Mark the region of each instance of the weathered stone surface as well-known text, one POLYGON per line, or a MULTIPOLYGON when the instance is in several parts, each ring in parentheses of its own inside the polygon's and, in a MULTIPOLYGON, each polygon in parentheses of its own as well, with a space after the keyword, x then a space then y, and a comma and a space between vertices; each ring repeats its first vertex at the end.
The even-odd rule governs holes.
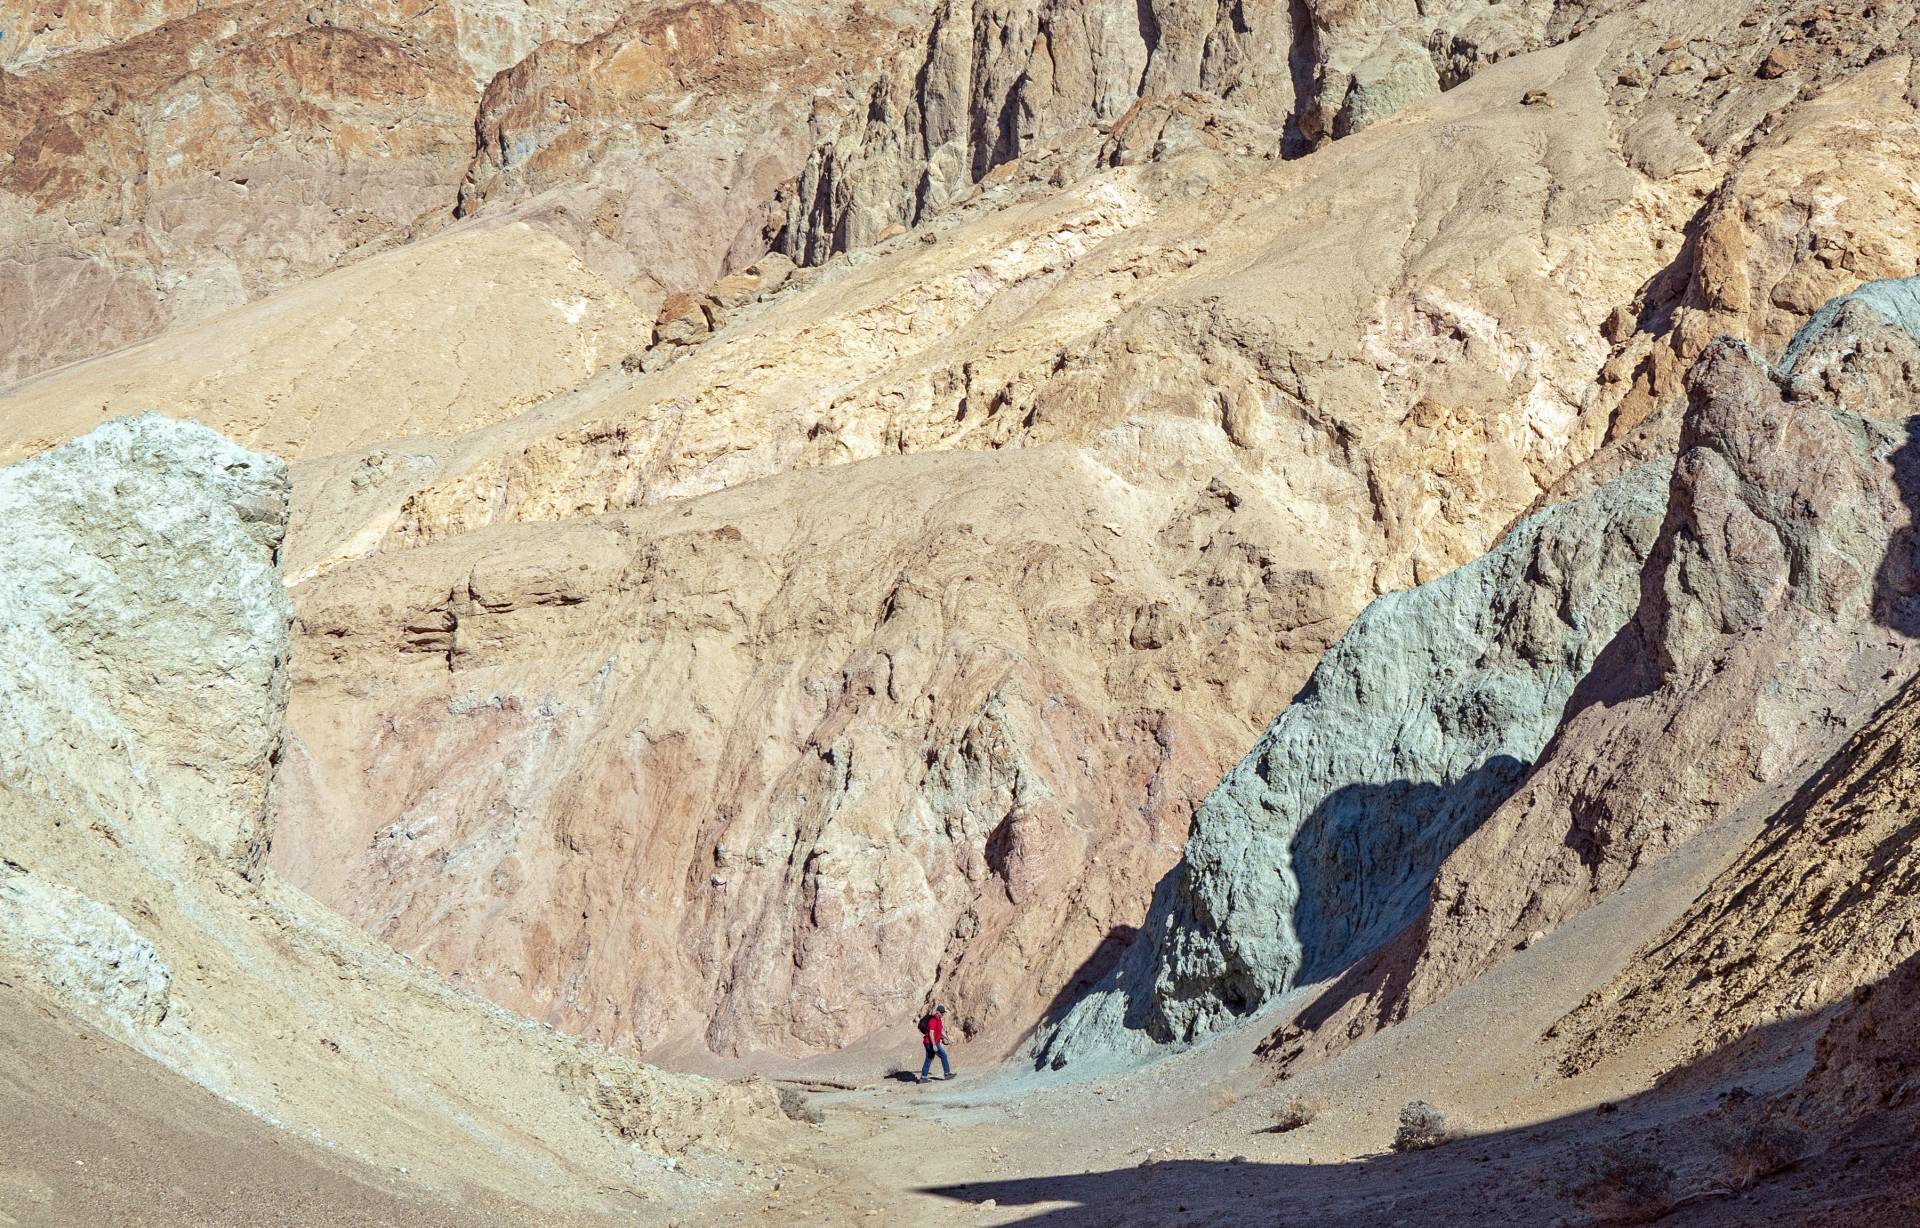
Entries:
POLYGON ((864 89, 897 27, 852 4, 802 11, 749 3, 645 5, 589 0, 527 4, 485 0, 186 5, 172 0, 86 5, 33 0, 23 29, 6 31, 0 112, 0 384, 212 316, 470 217, 527 222, 561 237, 597 273, 651 316, 666 292, 695 292, 766 253, 777 225, 776 195, 805 159, 807 114, 817 91, 835 97, 864 89))
MULTIPOLYGON (((644 1191, 667 1207, 711 1200, 711 1184, 673 1175, 666 1159, 696 1158, 777 1115, 772 1090, 668 1076, 513 1017, 418 970, 259 866, 286 690, 289 608, 275 557, 286 526, 286 473, 279 460, 246 451, 201 426, 151 415, 117 421, 0 474, 0 726, 0 949, 10 993, 36 994, 242 1107, 387 1171, 413 1167, 440 1193, 485 1191, 566 1211, 600 1204, 595 1190, 644 1191)), ((760 1183, 719 1156, 709 1171, 746 1192, 760 1183)))
POLYGON ((324 901, 517 1010, 647 1052, 832 1049, 908 1020, 934 992, 977 1045, 1011 1045, 1062 985, 1110 960, 1184 838, 1192 808, 1267 710, 1325 646, 1327 579, 1256 543, 1281 539, 1277 510, 1224 488, 1160 512, 1074 449, 903 457, 793 474, 617 516, 550 525, 503 525, 331 570, 299 589, 299 683, 277 862, 324 901), (1167 641, 1153 649, 1128 646, 1148 598, 1166 606, 1167 641), (1249 630, 1306 623, 1278 637, 1249 630))
POLYGON ((0 174, 0 383, 215 314, 445 223, 472 143, 472 77, 450 46, 418 40, 386 6, 343 6, 338 25, 291 1, 202 9, 97 48, 49 58, 0 77, 0 146, 9 152, 0 174))
POLYGON ((476 140, 456 204, 459 216, 521 217, 564 237, 597 272, 651 313, 668 293, 694 293, 765 255, 779 226, 778 192, 797 175, 810 147, 805 133, 817 98, 841 98, 865 88, 901 27, 861 5, 784 6, 732 0, 728 2, 632 5, 590 39, 546 42, 488 84, 473 122, 476 140))
POLYGON ((83 1003, 89 1012, 105 1016, 124 1031, 161 1024, 168 1014, 171 973, 152 946, 115 910, 58 885, 46 882, 7 861, 0 860, 0 955, 12 964, 32 968, 60 996, 83 1003))
POLYGON ((243 870, 256 868, 269 840, 267 791, 286 697, 285 644, 292 609, 274 568, 287 514, 288 480, 282 461, 239 448, 205 427, 150 416, 116 421, 62 448, 0 470, 0 517, 9 527, 0 549, 0 653, 8 663, 0 684, 0 768, 9 791, 27 791, 57 806, 115 815, 122 830, 137 826, 143 805, 163 810, 191 836, 243 870))
MULTIPOLYGON (((1490 62, 1564 37, 1581 5, 1501 4, 1469 0, 1441 4, 1254 1, 1226 7, 1186 0, 1153 0, 1132 4, 1024 0, 1011 6, 983 7, 968 0, 941 0, 928 25, 873 87, 863 107, 815 123, 821 138, 789 199, 781 248, 803 263, 820 263, 835 253, 866 246, 896 225, 914 226, 963 198, 998 168, 1082 129, 1122 130, 1142 112, 1175 99, 1195 99, 1208 121, 1192 128, 1154 126, 1160 139, 1133 145, 1151 158, 1194 143, 1218 144, 1211 131, 1229 130, 1244 154, 1300 153, 1366 126, 1464 79, 1490 62)), ((1103 148, 1094 165, 1130 161, 1120 146, 1103 148)))
MULTIPOLYGON (((1521 789, 1441 867, 1427 914, 1312 1013, 1318 1031, 1282 1043, 1283 1058, 1326 1051, 1419 1009, 1494 963, 1524 935, 1558 924, 1706 825, 1812 770, 1894 693, 1913 670, 1920 593, 1913 553, 1915 458, 1908 422, 1856 418, 1809 398, 1747 347, 1725 340, 1710 347, 1689 377, 1691 398, 1663 528, 1647 569, 1639 610, 1575 695, 1550 752, 1521 789)), ((1823 352, 1833 327, 1855 317, 1843 310, 1810 326, 1795 356, 1823 352)), ((1908 419, 1920 404, 1920 390, 1908 384, 1902 398, 1908 419)))
POLYGON ((1564 1064, 1572 1074, 1612 1054, 1664 1040, 1681 1060, 1731 1045, 1759 1027, 1813 1018, 1880 981, 1920 954, 1920 756, 1913 751, 1920 728, 1920 687, 1910 680, 1873 721, 1802 784, 1791 801, 1769 819, 1759 838, 1690 910, 1631 960, 1628 971, 1558 1026, 1575 1038, 1564 1064))
POLYGON ((1225 1019, 1251 1013, 1301 981, 1330 975, 1388 938, 1419 913, 1437 867, 1516 787, 1556 726, 1566 698, 1634 608, 1640 567, 1663 511, 1664 472, 1648 465, 1573 503, 1555 506, 1522 522, 1490 553, 1429 584, 1380 598, 1367 608, 1321 661, 1307 685, 1199 809, 1181 865, 1163 886, 1138 940, 1113 976, 1040 1041, 1036 1060, 1050 1066, 1128 1047, 1120 1028, 1141 1029, 1158 1041, 1191 1041, 1225 1019))

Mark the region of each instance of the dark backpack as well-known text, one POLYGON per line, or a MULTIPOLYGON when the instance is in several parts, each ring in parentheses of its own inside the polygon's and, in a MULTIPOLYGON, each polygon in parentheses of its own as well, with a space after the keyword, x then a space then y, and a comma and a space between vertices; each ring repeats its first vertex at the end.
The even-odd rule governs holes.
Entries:
POLYGON ((932 1014, 927 1014, 920 1019, 918 1025, 919 1030, 925 1040, 931 1040, 931 1024, 934 1017, 932 1014))

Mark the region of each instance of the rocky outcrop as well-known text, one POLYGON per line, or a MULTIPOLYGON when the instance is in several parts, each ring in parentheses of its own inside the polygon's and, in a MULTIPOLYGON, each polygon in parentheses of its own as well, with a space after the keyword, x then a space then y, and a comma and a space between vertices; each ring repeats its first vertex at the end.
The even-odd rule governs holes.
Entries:
POLYGON ((241 449, 204 427, 148 416, 116 421, 69 445, 0 471, 0 514, 12 528, 0 548, 0 650, 8 663, 1 685, 0 765, 11 797, 28 793, 53 806, 97 814, 137 846, 147 807, 242 871, 256 870, 269 839, 268 789, 286 695, 286 642, 292 607, 274 569, 287 515, 289 484, 281 461, 241 449))
POLYGON ((816 119, 817 145, 789 200, 781 248, 803 264, 868 245, 893 226, 918 224, 974 194, 977 185, 1008 164, 1037 152, 1054 187, 1116 162, 1164 156, 1185 146, 1237 147, 1241 156, 1301 155, 1461 83, 1486 66, 1585 30, 1593 4, 1451 0, 1447 3, 1251 0, 1220 6, 1188 0, 1153 0, 1136 5, 1039 0, 996 6, 969 0, 942 0, 924 33, 873 86, 863 109, 816 119), (1070 139, 1090 129, 1109 139, 1088 143, 1070 139))
POLYGON ((1896 1137, 1911 1138, 1920 1096, 1920 1063, 1916 1063, 1911 1037, 1920 1021, 1920 957, 1910 956, 1880 979, 1857 987, 1815 1046, 1813 1064, 1797 1094, 1784 1099, 1798 1116, 1829 1128, 1882 1114, 1894 1118, 1896 1137))
POLYGON ((639 6, 596 0, 543 5, 474 0, 424 6, 406 1, 207 5, 145 0, 83 5, 35 2, 0 48, 0 150, 0 384, 211 317, 469 218, 527 222, 554 235, 649 317, 667 292, 698 292, 766 254, 778 224, 775 198, 805 160, 808 110, 816 93, 838 97, 866 89, 896 28, 855 5, 796 10, 745 3, 639 6))
POLYGON ((1920 802, 1920 758, 1911 749, 1920 726, 1920 687, 1910 680, 1873 721, 1797 789, 1793 799, 1769 819, 1759 838, 1668 931, 1635 955, 1626 972, 1557 1026, 1574 1040, 1563 1065, 1572 1074, 1612 1054, 1665 1037, 1683 1059, 1722 1048, 1765 1026, 1813 1018, 1871 987, 1920 953, 1920 802))
POLYGON ((1221 97, 1232 92, 1277 135, 1293 100, 1287 68, 1291 25, 1287 5, 1270 0, 1224 7, 1178 0, 1120 4, 1029 0, 997 7, 964 0, 941 0, 925 33, 878 82, 842 134, 823 134, 789 201, 782 250, 804 264, 821 262, 837 251, 868 245, 891 224, 913 225, 950 204, 995 168, 1073 128, 1116 122, 1145 95, 1204 90, 1221 97))
POLYGON ((1296 984, 1333 974, 1392 935, 1418 914, 1437 867, 1516 787, 1553 732, 1567 698, 1633 609, 1640 567, 1659 524, 1664 473, 1649 465, 1574 503, 1557 506, 1521 522, 1492 552, 1436 581, 1374 601, 1321 660, 1306 686, 1199 809, 1181 864, 1160 891, 1138 941, 1106 984, 1075 1008, 1035 1050, 1039 1063, 1054 1066, 1127 1047, 1119 1028, 1140 1029, 1157 1041, 1191 1041, 1224 1020, 1254 1012, 1296 984))
POLYGON ((798 174, 806 153, 808 116, 817 96, 837 97, 866 88, 899 27, 860 5, 795 7, 738 1, 632 6, 590 39, 549 41, 492 80, 478 102, 473 154, 455 204, 456 216, 515 216, 558 233, 600 274, 651 313, 669 293, 695 294, 765 255, 778 228, 777 194, 798 174))
POLYGON ((472 145, 471 73, 448 46, 382 17, 381 6, 341 6, 331 22, 322 8, 276 3, 197 9, 113 43, 43 60, 0 77, 0 146, 9 152, 0 170, 0 296, 0 384, 218 313, 443 225, 472 145))
POLYGON ((711 1180, 752 1192, 761 1188, 722 1149, 778 1115, 772 1090, 667 1076, 511 1016, 424 973, 327 912, 260 865, 286 691, 289 608, 276 561, 286 522, 286 470, 278 460, 242 449, 201 426, 151 416, 123 420, 0 472, 0 511, 10 528, 0 549, 0 958, 10 993, 31 993, 266 1119, 387 1171, 414 1168, 440 1194, 482 1192, 559 1209, 605 1208, 597 1191, 644 1192, 665 1207, 711 1201, 711 1180))
MULTIPOLYGON (((1718 818, 1767 801, 1767 790, 1807 776, 1911 675, 1917 611, 1912 551, 1915 478, 1908 418, 1917 403, 1911 386, 1876 419, 1860 419, 1810 398, 1748 348, 1725 340, 1711 347, 1690 376, 1690 399, 1664 525, 1650 560, 1636 616, 1580 688, 1545 758, 1524 787, 1443 865, 1425 915, 1382 954, 1351 975, 1305 1018, 1317 1032, 1280 1038, 1287 1058, 1332 1048, 1419 1009, 1489 966, 1532 931, 1551 928, 1718 818)), ((1863 317, 1846 308, 1820 317, 1790 348, 1797 370, 1844 368, 1846 352, 1874 355, 1848 328, 1863 317)), ((1855 303, 1893 300, 1878 290, 1855 303)))

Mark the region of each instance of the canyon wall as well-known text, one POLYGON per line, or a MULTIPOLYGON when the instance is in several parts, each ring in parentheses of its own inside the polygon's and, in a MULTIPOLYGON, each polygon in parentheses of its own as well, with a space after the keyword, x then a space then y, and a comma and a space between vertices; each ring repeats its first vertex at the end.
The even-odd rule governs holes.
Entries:
MULTIPOLYGON (((1874 313, 1865 341, 1849 327, 1869 318, 1858 307, 1907 301, 1907 287, 1873 288, 1809 324, 1789 348, 1799 380, 1737 342, 1717 341, 1694 368, 1666 518, 1648 564, 1639 609, 1575 695, 1548 754, 1520 790, 1442 865, 1426 914, 1274 1040, 1283 1062, 1325 1053, 1418 1010, 1485 969, 1532 932, 1552 928, 1709 824, 1752 807, 1774 808, 1773 794, 1808 777, 1903 686, 1913 669, 1916 588, 1912 555, 1914 367, 1902 361, 1900 382, 1890 386, 1882 342, 1900 324, 1874 313), (1875 381, 1888 395, 1866 419, 1836 408, 1819 396, 1820 381, 1856 388, 1875 381)), ((1650 983, 1672 959, 1693 960, 1715 930, 1702 916, 1616 989, 1621 1004, 1655 994, 1650 983)), ((1775 821, 1805 837, 1811 820, 1802 805, 1775 821)), ((1777 988, 1786 997, 1827 994, 1817 984, 1777 988)), ((1757 862, 1731 872, 1750 877, 1772 858, 1756 854, 1757 862)), ((1782 924, 1773 942, 1801 928, 1782 924)))
POLYGON ((1 543, 0 804, 8 820, 0 860, 0 971, 9 987, 71 1014, 253 1113, 386 1171, 413 1169, 442 1194, 482 1192, 564 1208, 603 1206, 598 1190, 639 1191, 668 1207, 710 1201, 710 1177, 758 1190, 727 1149, 770 1128, 779 1114, 771 1088, 673 1077, 539 1027, 445 984, 323 909, 260 863, 271 821, 269 796, 281 744, 291 612, 276 562, 286 523, 286 467, 196 425, 151 416, 113 421, 77 441, 0 470, 0 507, 14 528, 1 543))

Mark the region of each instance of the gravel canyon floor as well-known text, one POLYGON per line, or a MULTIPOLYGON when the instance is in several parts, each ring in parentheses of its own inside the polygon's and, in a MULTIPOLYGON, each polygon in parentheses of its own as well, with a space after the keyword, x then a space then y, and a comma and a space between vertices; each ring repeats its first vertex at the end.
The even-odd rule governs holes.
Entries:
POLYGON ((1920 146, 1920 14, 1909 0, 1138 0, 525 0, 26 0, 0 37, 0 1224, 1920 1224, 1920 146), (960 1077, 919 1085, 915 1019, 944 1002, 960 1077))

